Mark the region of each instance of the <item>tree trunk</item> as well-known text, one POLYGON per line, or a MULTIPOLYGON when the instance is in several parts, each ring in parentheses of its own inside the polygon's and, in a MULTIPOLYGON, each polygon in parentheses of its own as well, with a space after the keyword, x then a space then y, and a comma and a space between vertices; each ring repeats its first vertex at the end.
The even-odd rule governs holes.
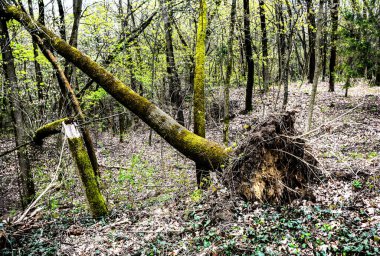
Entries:
MULTIPOLYGON (((37 60, 38 58, 38 48, 37 44, 33 40, 33 46, 34 62, 36 78, 37 91, 39 110, 40 115, 42 116, 43 114, 44 105, 42 101, 43 101, 44 96, 43 95, 43 77, 41 69, 41 66, 37 60)), ((28 2, 29 12, 32 18, 34 18, 33 7, 33 5, 32 0, 28 0, 28 2)), ((43 0, 39 0, 39 9, 41 9, 41 7, 44 7, 43 0)), ((43 25, 44 20, 39 18, 39 20, 43 25)))
POLYGON ((315 31, 316 27, 315 20, 315 16, 313 6, 313 0, 306 0, 307 12, 308 35, 309 37, 309 51, 308 80, 309 83, 313 83, 316 66, 316 33, 315 31))
POLYGON ((292 10, 289 2, 287 0, 286 2, 287 11, 289 19, 288 24, 289 29, 288 27, 289 32, 287 44, 288 52, 287 57, 284 64, 285 65, 284 70, 284 79, 283 77, 284 85, 284 94, 282 106, 282 109, 285 110, 288 102, 289 87, 289 83, 290 63, 293 46, 294 25, 292 17, 293 17, 292 12, 292 10))
MULTIPOLYGON (((82 4, 83 0, 76 0, 74 1, 73 2, 73 13, 74 19, 71 33, 69 41, 69 44, 77 49, 78 43, 79 26, 82 12, 82 4)), ((76 85, 76 77, 75 66, 67 62, 65 65, 65 69, 64 72, 69 82, 75 89, 76 85)))
POLYGON ((380 36, 379 34, 378 41, 378 45, 377 58, 376 65, 377 63, 377 68, 375 72, 376 72, 375 77, 375 84, 376 86, 380 86, 380 36))
POLYGON ((62 0, 57 0, 58 5, 59 17, 59 31, 60 35, 63 40, 66 40, 66 31, 65 20, 65 16, 64 9, 62 4, 62 0))
POLYGON ((96 218, 102 217, 107 215, 108 213, 106 202, 104 198, 99 189, 97 179, 92 168, 91 162, 83 143, 80 133, 77 129, 74 124, 68 124, 62 123, 68 142, 71 153, 75 161, 78 171, 79 176, 82 182, 89 207, 93 217, 96 218))
POLYGON ((320 44, 322 31, 323 17, 323 1, 325 0, 320 0, 319 7, 317 26, 316 39, 316 52, 315 50, 316 56, 316 62, 314 78, 312 88, 309 105, 308 116, 307 131, 310 131, 312 127, 313 107, 314 109, 315 100, 317 92, 317 87, 319 78, 321 71, 321 57, 320 44))
POLYGON ((244 8, 244 35, 245 53, 248 71, 247 74, 246 97, 245 102, 245 112, 253 111, 252 110, 253 108, 252 101, 254 82, 254 63, 252 51, 252 42, 250 30, 250 17, 249 0, 243 0, 244 8))
POLYGON ((234 34, 236 19, 236 0, 232 0, 231 10, 230 27, 228 42, 228 54, 226 74, 226 78, 224 88, 224 120, 223 137, 223 141, 226 146, 228 146, 229 136, 230 111, 230 98, 229 94, 230 94, 229 90, 231 77, 232 73, 233 51, 233 44, 234 34))
POLYGON ((335 72, 337 48, 336 41, 337 43, 337 31, 338 25, 339 5, 339 0, 334 0, 332 1, 331 12, 331 50, 330 54, 329 73, 329 92, 334 92, 335 90, 335 72))
POLYGON ((171 8, 171 1, 164 1, 162 0, 160 1, 165 33, 166 47, 166 62, 167 70, 169 85, 169 90, 170 100, 171 104, 175 106, 175 116, 177 121, 182 125, 184 125, 183 103, 183 99, 181 91, 181 83, 175 63, 174 51, 172 35, 172 28, 173 16, 171 8))
MULTIPOLYGON (((17 20, 32 34, 37 35, 52 45, 57 52, 75 65, 106 90, 109 94, 139 117, 152 128, 171 145, 183 154, 194 161, 214 169, 224 162, 228 158, 228 154, 223 146, 219 144, 192 133, 184 127, 180 125, 172 118, 152 103, 145 98, 136 93, 86 55, 68 44, 63 40, 45 27, 37 23, 17 7, 9 6, 4 0, 0 0, 3 14, 9 17, 17 20), (39 29, 35 29, 37 25, 39 29)), ((195 84, 203 88, 204 71, 202 67, 204 62, 204 44, 198 44, 197 66, 195 84)), ((206 15, 205 8, 203 8, 199 28, 206 28, 206 15)), ((204 42, 205 29, 198 29, 198 42, 204 42)), ((203 117, 203 124, 205 123, 204 112, 197 115, 203 117)), ((204 111, 204 105, 197 103, 204 111)), ((198 96, 205 95, 202 91, 198 96)), ((204 104, 204 96, 202 101, 204 104)))
POLYGON ((268 63, 268 42, 266 26, 266 18, 264 6, 265 6, 264 0, 259 0, 260 23, 262 35, 261 39, 262 43, 262 67, 263 85, 263 89, 265 93, 268 89, 269 78, 268 63))
MULTIPOLYGON (((22 113, 22 105, 20 101, 18 84, 12 51, 9 43, 11 40, 9 35, 5 17, 0 17, 0 43, 5 79, 6 87, 9 91, 9 99, 12 109, 11 113, 13 119, 16 147, 24 144, 26 140, 26 133, 23 126, 24 120, 22 113)), ((27 149, 22 146, 17 152, 20 174, 21 186, 21 202, 23 207, 26 207, 29 202, 35 197, 35 191, 34 184, 29 161, 27 149)))
MULTIPOLYGON (((207 25, 207 11, 206 0, 199 0, 199 14, 197 26, 196 46, 195 55, 195 65, 194 88, 194 133, 200 137, 205 138, 205 124, 206 120, 205 115, 205 93, 204 89, 205 83, 205 55, 206 53, 205 44, 207 25)), ((200 188, 202 183, 204 179, 208 179, 209 175, 208 171, 204 169, 205 163, 200 162, 195 159, 196 163, 196 169, 197 183, 200 188)))
POLYGON ((279 68, 279 83, 282 84, 284 83, 285 75, 285 52, 286 48, 285 37, 285 30, 284 23, 283 10, 283 6, 281 2, 276 4, 277 23, 279 24, 277 26, 279 38, 278 43, 278 48, 279 68))

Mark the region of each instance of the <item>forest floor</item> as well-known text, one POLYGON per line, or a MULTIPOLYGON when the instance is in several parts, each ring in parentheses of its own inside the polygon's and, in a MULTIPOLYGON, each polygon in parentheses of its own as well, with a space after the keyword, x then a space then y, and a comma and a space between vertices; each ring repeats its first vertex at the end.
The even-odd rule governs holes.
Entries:
MULTIPOLYGON (((230 197, 228 190, 216 180, 210 191, 202 192, 196 189, 194 164, 174 150, 154 132, 151 147, 149 143, 149 128, 140 122, 125 136, 125 142, 120 143, 118 137, 108 133, 96 133, 97 152, 102 168, 103 191, 111 209, 110 217, 100 220, 93 220, 87 213, 84 198, 69 155, 65 146, 61 168, 63 176, 60 185, 49 191, 25 219, 16 225, 11 223, 21 212, 14 203, 17 198, 17 181, 14 175, 16 168, 15 154, 0 159, 1 196, 0 211, 3 222, 0 226, 0 237, 6 237, 6 248, 1 251, 4 255, 48 255, 52 254, 71 255, 280 255, 327 255, 331 254, 354 255, 380 255, 380 89, 358 82, 349 92, 349 97, 345 98, 341 89, 334 93, 327 93, 327 84, 320 83, 314 114, 314 131, 307 139, 324 175, 319 184, 310 184, 316 200, 297 199, 286 205, 271 205, 256 203, 248 203, 239 198, 230 197)), ((277 92, 271 91, 266 97, 255 94, 254 101, 255 110, 249 115, 238 114, 243 109, 244 89, 235 89, 232 94, 235 116, 231 122, 231 146, 235 147, 241 144, 248 132, 243 126, 257 124, 273 113, 279 112, 281 101, 276 105, 277 92)), ((40 192, 47 186, 55 175, 60 149, 56 149, 56 139, 51 139, 33 157, 34 175, 40 192)), ((307 117, 310 85, 293 84, 290 88, 289 109, 297 110, 296 129, 303 133, 307 117)), ((210 121, 206 137, 221 142, 221 123, 210 121)), ((13 146, 11 139, 1 138, 0 152, 13 146)))

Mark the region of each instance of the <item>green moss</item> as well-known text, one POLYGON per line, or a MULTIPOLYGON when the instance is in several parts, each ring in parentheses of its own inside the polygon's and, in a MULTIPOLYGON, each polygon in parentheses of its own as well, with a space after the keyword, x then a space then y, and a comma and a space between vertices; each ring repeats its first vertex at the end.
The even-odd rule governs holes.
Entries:
POLYGON ((39 128, 35 131, 35 136, 34 134, 33 141, 37 144, 42 144, 43 139, 51 135, 53 135, 61 132, 61 128, 62 122, 69 120, 69 118, 64 118, 57 120, 47 124, 39 128))
POLYGON ((194 155, 192 159, 201 165, 210 167, 212 169, 216 169, 227 160, 228 156, 228 152, 226 151, 224 147, 219 144, 196 135, 187 130, 183 130, 178 136, 179 136, 178 140, 182 142, 185 146, 187 152, 193 152, 194 155))
POLYGON ((81 138, 70 138, 68 140, 70 149, 76 163, 78 172, 84 188, 88 204, 91 212, 94 218, 97 218, 108 215, 108 211, 105 199, 104 198, 99 189, 98 183, 92 167, 90 159, 86 150, 84 146, 81 138))
POLYGON ((195 65, 194 88, 194 131, 197 135, 205 137, 205 95, 204 91, 205 69, 205 43, 207 23, 207 8, 205 0, 200 0, 199 16, 198 20, 195 59, 195 65))

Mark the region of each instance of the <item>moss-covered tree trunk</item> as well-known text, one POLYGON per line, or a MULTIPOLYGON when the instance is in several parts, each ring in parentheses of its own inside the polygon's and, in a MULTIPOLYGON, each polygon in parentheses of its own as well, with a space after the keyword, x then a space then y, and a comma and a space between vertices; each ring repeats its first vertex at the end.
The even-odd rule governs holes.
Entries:
MULTIPOLYGON (((206 121, 205 114, 205 89, 204 91, 205 83, 205 59, 206 49, 205 45, 207 26, 207 6, 205 0, 199 0, 199 13, 197 25, 196 45, 195 56, 194 97, 193 95, 194 107, 194 133, 204 138, 205 136, 205 125, 206 121)), ((196 169, 197 183, 200 188, 203 179, 208 179, 209 175, 207 168, 201 162, 196 160, 196 169)))
MULTIPOLYGON (((67 59, 79 68, 101 86, 118 101, 139 117, 152 128, 172 146, 189 158, 197 162, 210 168, 216 168, 228 158, 228 154, 223 146, 219 144, 192 133, 184 127, 179 124, 171 117, 145 98, 136 93, 89 57, 67 43, 44 26, 34 21, 20 9, 14 6, 8 5, 6 0, 0 0, 1 14, 17 20, 22 23, 27 30, 32 34, 37 35, 44 40, 44 44, 49 44, 61 55, 67 59)), ((206 13, 204 11, 203 17, 205 26, 206 13)), ((204 72, 201 76, 204 77, 204 72)))
POLYGON ((88 204, 93 217, 97 218, 108 215, 108 212, 106 202, 104 198, 99 189, 97 179, 94 173, 91 162, 89 156, 85 147, 79 131, 74 124, 68 124, 62 123, 66 137, 67 137, 70 150, 76 164, 79 176, 83 185, 88 204))

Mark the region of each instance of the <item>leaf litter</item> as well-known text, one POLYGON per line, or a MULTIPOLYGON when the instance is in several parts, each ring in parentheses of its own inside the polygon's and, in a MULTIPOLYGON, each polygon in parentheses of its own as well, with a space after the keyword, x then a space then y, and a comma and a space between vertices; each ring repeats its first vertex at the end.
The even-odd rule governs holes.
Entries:
MULTIPOLYGON (((16 170, 14 154, 2 159, 0 164, 2 184, 7 181, 7 190, 2 189, 2 217, 0 246, 4 240, 3 254, 18 253, 28 255, 36 254, 83 255, 188 255, 283 255, 288 254, 311 255, 346 254, 355 255, 379 255, 380 240, 380 137, 379 88, 370 88, 361 83, 350 89, 348 98, 343 97, 344 93, 340 88, 336 93, 328 93, 326 84, 320 83, 314 114, 314 123, 319 129, 307 136, 306 144, 310 146, 310 152, 318 161, 324 176, 320 182, 309 184, 315 198, 302 198, 293 200, 287 204, 268 204, 257 201, 246 202, 226 189, 217 175, 213 174, 214 182, 208 191, 196 190, 194 164, 175 151, 157 135, 153 134, 152 147, 148 145, 149 128, 140 122, 128 133, 124 143, 119 143, 118 138, 109 133, 98 134, 96 142, 98 155, 102 169, 102 188, 112 210, 110 216, 101 220, 94 220, 87 214, 83 195, 69 157, 65 158, 64 181, 60 188, 50 192, 38 205, 43 209, 16 226, 12 225, 12 209, 17 209, 17 183, 13 177, 16 170)), ((249 131, 273 113, 277 113, 281 106, 274 103, 278 94, 275 90, 260 98, 256 93, 254 100, 255 112, 242 116, 244 89, 235 89, 230 98, 236 102, 230 129, 231 147, 236 148, 242 145, 249 131)), ((295 129, 301 132, 305 131, 310 85, 295 85, 291 87, 289 108, 296 112, 295 129)), ((40 170, 38 186, 41 190, 49 183, 49 166, 54 166, 54 152, 55 140, 50 140, 44 147, 43 153, 36 155, 33 162, 34 167, 40 170)), ((221 123, 209 122, 207 137, 221 142, 221 123)), ((12 148, 11 140, 2 139, 1 150, 12 148)))

